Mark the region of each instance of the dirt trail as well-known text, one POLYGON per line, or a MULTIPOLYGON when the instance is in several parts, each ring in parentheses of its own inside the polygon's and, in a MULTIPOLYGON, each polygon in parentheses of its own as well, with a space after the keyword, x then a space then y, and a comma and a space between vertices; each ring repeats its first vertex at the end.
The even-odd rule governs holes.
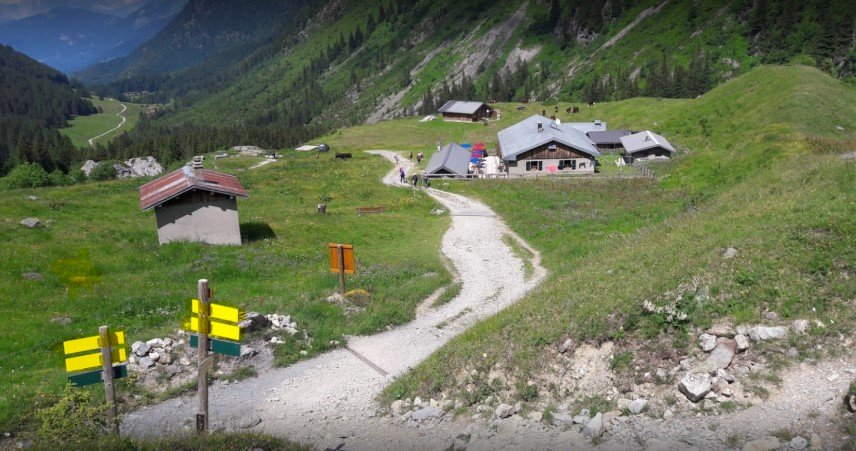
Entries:
POLYGON ((115 127, 103 133, 88 140, 89 146, 92 147, 95 140, 104 136, 122 127, 126 123, 127 119, 123 114, 127 109, 127 106, 123 103, 121 103, 123 109, 115 115, 121 118, 121 122, 115 127))
MULTIPOLYGON (((539 265, 538 254, 533 249, 535 274, 526 280, 523 263, 500 238, 504 234, 515 236, 487 206, 461 196, 429 188, 428 193, 446 208, 452 216, 452 225, 442 239, 442 251, 455 267, 462 281, 461 293, 450 302, 420 314, 413 322, 374 336, 348 337, 348 349, 340 349, 288 367, 267 371, 254 378, 230 385, 216 384, 210 388, 210 424, 212 430, 238 430, 251 428, 323 448, 345 446, 349 449, 381 449, 402 448, 434 449, 447 445, 449 435, 429 435, 386 417, 376 417, 379 406, 372 400, 389 382, 423 360, 445 343, 481 320, 496 313, 520 299, 541 281, 547 272, 539 265)), ((182 397, 126 414, 122 427, 124 434, 137 437, 160 437, 166 434, 190 433, 195 424, 196 397, 182 397)), ((396 166, 383 180, 389 185, 405 187, 397 181, 399 170, 396 166)), ((395 153, 387 151, 375 151, 380 155, 392 161, 395 153)), ((400 163, 409 171, 412 162, 399 157, 400 163)))

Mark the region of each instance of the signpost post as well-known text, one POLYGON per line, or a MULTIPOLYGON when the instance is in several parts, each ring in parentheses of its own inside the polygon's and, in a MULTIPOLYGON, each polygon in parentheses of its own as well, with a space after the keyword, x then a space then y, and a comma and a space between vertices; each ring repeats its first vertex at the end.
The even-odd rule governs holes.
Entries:
POLYGON ((209 318, 210 308, 208 285, 208 281, 201 278, 198 282, 198 315, 198 337, 199 341, 198 356, 198 412, 196 418, 197 433, 202 433, 206 432, 208 428, 208 369, 213 365, 205 360, 208 358, 209 340, 208 334, 210 322, 209 318))
POLYGON ((354 250, 352 245, 329 243, 330 266, 331 272, 339 274, 339 291, 343 297, 345 293, 345 273, 354 274, 355 268, 354 250))
POLYGON ((119 331, 111 333, 107 326, 100 326, 98 335, 63 342, 66 370, 71 374, 67 377, 74 386, 83 386, 103 382, 105 389, 105 398, 108 405, 108 416, 113 434, 119 435, 119 430, 117 407, 115 397, 115 379, 127 377, 127 367, 123 364, 114 367, 112 363, 122 363, 126 361, 127 352, 124 346, 125 342, 124 333, 119 331), (84 352, 88 354, 76 355, 84 352))

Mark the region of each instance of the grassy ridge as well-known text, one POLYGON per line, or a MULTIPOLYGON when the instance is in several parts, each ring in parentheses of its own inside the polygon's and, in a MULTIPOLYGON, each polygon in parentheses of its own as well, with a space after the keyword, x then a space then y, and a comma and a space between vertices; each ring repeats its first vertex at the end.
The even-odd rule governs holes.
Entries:
MULTIPOLYGON (((119 125, 121 118, 115 115, 122 110, 122 103, 114 99, 108 99, 100 100, 94 97, 91 102, 97 107, 101 107, 104 112, 87 116, 79 116, 69 121, 69 127, 59 130, 62 134, 69 137, 74 145, 78 147, 89 147, 88 140, 108 131, 119 125)), ((136 124, 143 109, 143 105, 126 102, 127 110, 122 114, 126 119, 125 124, 120 128, 100 138, 95 141, 105 144, 111 139, 124 131, 131 130, 136 124)))
MULTIPOLYGON (((821 319, 829 325, 820 333, 835 336, 853 322, 856 285, 849 275, 856 257, 856 177, 852 163, 839 159, 837 153, 853 149, 856 91, 816 70, 803 67, 762 67, 696 100, 668 102, 641 99, 596 106, 611 126, 641 127, 656 124, 664 134, 690 149, 690 153, 657 168, 661 181, 628 180, 488 181, 449 184, 450 189, 483 199, 507 220, 511 227, 540 250, 551 275, 542 286, 517 305, 461 335, 387 390, 387 395, 432 394, 455 386, 455 376, 463 369, 504 368, 523 381, 539 372, 543 348, 569 337, 577 341, 616 340, 619 346, 630 338, 670 337, 676 349, 687 347, 689 326, 706 326, 718 318, 729 317, 738 323, 761 321, 764 310, 776 311, 784 318, 821 319), (641 314, 642 300, 657 300, 666 292, 696 278, 709 285, 715 300, 679 306, 689 315, 688 323, 671 326, 659 316, 641 314), (736 259, 723 261, 720 253, 731 245, 740 251, 736 259)), ((655 363, 637 362, 644 367, 655 363)))
POLYGON ((251 196, 238 202, 244 246, 221 247, 198 244, 157 245, 154 213, 139 211, 138 179, 37 190, 9 191, 0 202, 0 238, 4 243, 0 255, 0 314, 13 320, 0 323, 0 392, 0 430, 13 430, 29 414, 31 396, 38 390, 56 391, 65 383, 60 342, 92 333, 101 323, 124 329, 132 341, 175 331, 188 314, 188 304, 199 278, 209 278, 217 300, 249 310, 290 314, 314 340, 311 349, 291 340, 277 350, 277 358, 283 363, 296 360, 304 348, 312 355, 327 349, 331 340, 342 340, 342 334, 371 333, 412 319, 417 302, 451 280, 439 255, 440 238, 450 219, 429 214, 435 203, 422 193, 386 188, 379 179, 390 167, 381 157, 358 154, 350 161, 335 160, 330 155, 291 153, 279 161, 259 169, 244 170, 259 159, 242 157, 217 160, 208 166, 238 176, 251 196), (343 307, 324 300, 338 288, 336 275, 329 274, 326 247, 328 242, 343 242, 355 245, 358 273, 348 279, 348 289, 363 288, 371 294, 372 300, 346 316, 343 307), (377 215, 356 215, 355 206, 384 205, 387 212, 377 215), (24 217, 39 217, 48 227, 28 230, 17 223, 24 217), (39 272, 44 280, 24 280, 22 273, 39 272), (328 215, 316 214, 316 203, 327 202, 328 215), (60 316, 71 319, 67 327, 51 321, 60 316))

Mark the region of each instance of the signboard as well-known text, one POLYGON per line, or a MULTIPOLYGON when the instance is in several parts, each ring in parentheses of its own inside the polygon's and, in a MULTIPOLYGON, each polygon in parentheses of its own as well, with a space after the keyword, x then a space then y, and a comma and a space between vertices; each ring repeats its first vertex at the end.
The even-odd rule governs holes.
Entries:
MULTIPOLYGON (((237 357, 240 357, 240 343, 239 343, 216 339, 211 339, 209 342, 209 350, 216 353, 237 357)), ((198 335, 190 335, 190 346, 193 348, 198 348, 198 335)))
MULTIPOLYGON (((355 264, 354 249, 352 245, 341 245, 344 255, 344 272, 347 274, 354 274, 355 270, 355 264)), ((340 273, 339 263, 338 244, 330 243, 329 246, 330 268, 331 272, 336 273, 340 273)))
MULTIPOLYGON (((103 382, 103 371, 100 369, 96 370, 79 373, 68 376, 69 381, 75 386, 79 387, 103 382)), ((128 374, 126 365, 123 364, 113 367, 113 378, 115 379, 127 377, 128 374)))
POLYGON ((99 335, 90 336, 78 339, 65 341, 63 345, 64 354, 67 356, 86 352, 95 351, 84 355, 69 357, 65 359, 66 372, 74 372, 88 370, 95 368, 101 368, 104 364, 100 347, 111 347, 111 363, 119 363, 127 360, 126 348, 120 346, 125 345, 125 337, 122 331, 108 333, 109 343, 101 343, 99 335))
MULTIPOLYGON (((103 365, 102 355, 100 351, 99 352, 76 357, 66 358, 65 363, 67 372, 73 372, 86 370, 94 368, 101 368, 103 365)), ((111 350, 111 363, 117 363, 124 362, 127 358, 125 347, 111 350)))
MULTIPOLYGON (((210 320, 210 324, 208 334, 212 336, 238 341, 240 340, 240 330, 237 324, 229 324, 222 322, 210 320)), ((190 318, 189 322, 184 324, 186 329, 195 332, 200 332, 199 317, 194 315, 190 318)))
MULTIPOLYGON (((220 320, 225 322, 238 323, 243 319, 244 314, 240 309, 212 303, 210 306, 210 311, 209 316, 211 319, 220 320)), ((192 304, 191 309, 192 313, 198 315, 200 304, 198 299, 192 299, 192 304)))

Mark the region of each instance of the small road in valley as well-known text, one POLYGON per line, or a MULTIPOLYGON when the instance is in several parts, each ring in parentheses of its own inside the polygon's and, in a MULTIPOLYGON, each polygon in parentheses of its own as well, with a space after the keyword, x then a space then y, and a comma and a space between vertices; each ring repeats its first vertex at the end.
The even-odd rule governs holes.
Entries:
POLYGON ((115 127, 103 133, 88 140, 89 146, 92 147, 95 140, 104 136, 122 127, 126 123, 127 119, 123 114, 127 110, 127 106, 123 103, 119 103, 122 105, 122 110, 117 113, 116 116, 121 118, 120 123, 115 127))

